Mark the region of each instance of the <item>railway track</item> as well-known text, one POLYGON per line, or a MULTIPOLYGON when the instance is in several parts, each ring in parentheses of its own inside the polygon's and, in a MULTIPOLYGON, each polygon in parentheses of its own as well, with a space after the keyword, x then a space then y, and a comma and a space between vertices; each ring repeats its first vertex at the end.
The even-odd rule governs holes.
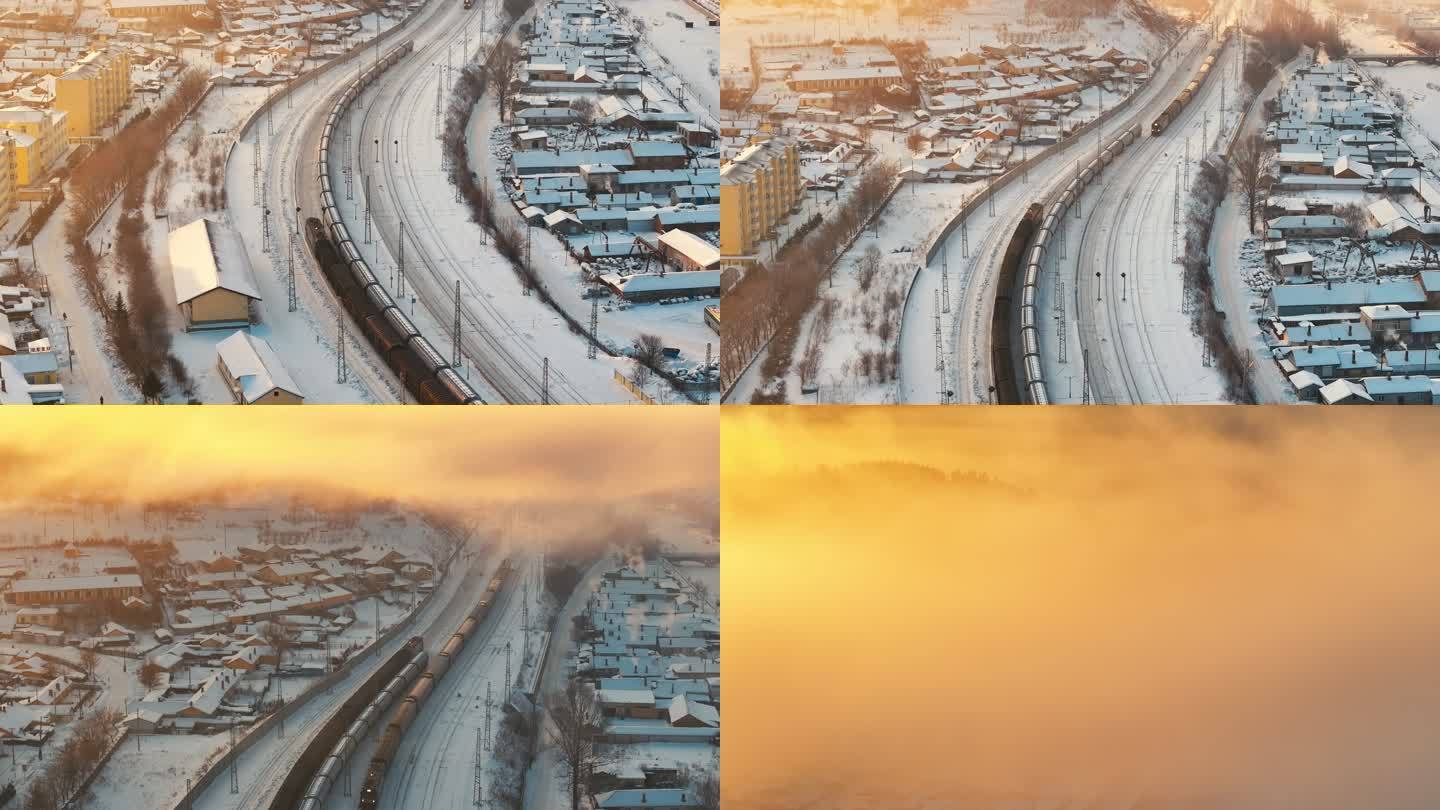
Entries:
MULTIPOLYGON (((447 720, 442 727, 443 742, 437 750, 441 752, 452 750, 458 730, 465 724, 465 705, 478 695, 465 696, 463 688, 452 691, 464 678, 464 673, 474 667, 477 659, 490 652, 491 643, 502 629, 507 632, 513 628, 512 608, 516 592, 523 590, 523 586, 513 579, 498 593, 489 615, 496 620, 481 625, 461 653, 461 660, 454 662, 446 673, 450 678, 442 678, 435 688, 415 724, 407 731, 402 744, 411 745, 399 778, 387 779, 381 792, 380 807, 442 807, 448 804, 435 800, 446 767, 444 756, 438 756, 423 769, 420 764, 420 756, 425 745, 439 739, 435 734, 436 726, 447 720), (420 790, 424 800, 419 802, 409 801, 415 789, 417 772, 424 772, 420 790)), ((527 573, 533 562, 526 560, 527 573)), ((505 692, 502 688, 499 699, 504 699, 505 692)))
POLYGON ((1144 251, 1151 248, 1140 235, 1161 194, 1174 179, 1174 158, 1186 138, 1195 134, 1198 119, 1205 114, 1207 104, 1213 100, 1214 85, 1203 85, 1194 103, 1186 105, 1166 128, 1164 134, 1146 138, 1107 175, 1098 195, 1090 204, 1091 215, 1083 225, 1072 284, 1082 342, 1093 359, 1089 377, 1094 400, 1101 403, 1173 403, 1181 399, 1166 374, 1146 315, 1155 307, 1153 291, 1142 287, 1144 269, 1150 265, 1144 251), (1090 292, 1095 289, 1093 272, 1102 268, 1100 303, 1094 300, 1090 292), (1094 314, 1097 302, 1105 315, 1104 322, 1094 314), (1103 255, 1105 268, 1089 260, 1103 255), (1125 327, 1127 316, 1135 327, 1133 333, 1125 327), (1110 378, 1112 369, 1118 377, 1118 389, 1110 378), (1141 167, 1140 174, 1123 170, 1131 167, 1141 167), (1128 268, 1127 277, 1121 278, 1122 268, 1128 268), (1095 247, 1095 241, 1104 239, 1103 246, 1095 247))
MULTIPOLYGON (((356 151, 364 155, 363 143, 380 141, 379 177, 371 194, 388 201, 388 216, 372 216, 373 224, 391 257, 397 256, 402 224, 405 232, 406 276, 414 296, 438 322, 447 322, 454 307, 453 283, 458 280, 464 293, 479 307, 462 307, 462 351, 484 380, 508 403, 537 403, 545 400, 544 358, 494 304, 476 278, 463 270, 465 259, 457 254, 433 217, 420 216, 412 202, 423 198, 416 163, 429 158, 420 143, 433 134, 435 87, 443 81, 444 63, 454 51, 463 51, 467 38, 475 51, 486 53, 515 23, 482 37, 472 19, 492 11, 485 3, 462 13, 463 23, 443 15, 428 21, 425 31, 416 33, 417 50, 375 84, 374 95, 359 117, 356 151), (398 143, 408 160, 401 164, 383 155, 398 143), (441 266, 453 270, 453 277, 442 279, 441 266), (423 131, 418 139, 414 137, 417 126, 423 131)), ((587 401, 578 389, 553 364, 549 370, 549 400, 587 401)), ((474 229, 476 239, 483 239, 483 232, 466 220, 461 227, 474 229)), ((488 4, 498 10, 499 2, 488 4)))

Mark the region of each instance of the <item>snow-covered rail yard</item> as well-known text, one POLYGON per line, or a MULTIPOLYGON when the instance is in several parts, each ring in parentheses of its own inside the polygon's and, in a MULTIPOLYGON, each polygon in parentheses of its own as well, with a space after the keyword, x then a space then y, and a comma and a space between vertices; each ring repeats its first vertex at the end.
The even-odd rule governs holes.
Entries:
POLYGON ((417 355, 428 379, 468 386, 468 400, 491 403, 706 402, 716 387, 719 342, 716 183, 718 7, 702 1, 625 2, 591 7, 555 2, 412 0, 284 6, 229 0, 210 10, 204 2, 174 2, 152 16, 89 10, 67 22, 63 3, 7 16, 17 46, 1 56, 8 71, 0 127, 45 148, 23 165, 25 189, 0 188, 0 240, 22 249, 0 254, 0 297, 7 315, 0 337, 3 402, 381 403, 458 401, 413 374, 417 355), (335 284, 307 223, 320 219, 322 173, 331 185, 336 212, 353 235, 380 306, 358 306, 335 284), (58 72, 104 83, 118 103, 81 138, 72 117, 65 150, 69 85, 34 81, 58 72), (401 46, 412 49, 343 109, 325 167, 316 161, 327 117, 363 69, 401 46), (511 152, 528 152, 531 158, 556 150, 623 151, 572 189, 579 163, 538 170, 516 167, 511 152), (461 195, 451 167, 464 154, 476 193, 461 195), (104 48, 56 33, 70 25, 107 36, 104 48), (417 332, 427 344, 399 363, 394 346, 405 352, 417 332), (154 155, 128 168, 123 155, 154 155), (530 204, 536 192, 565 198, 530 204), (482 89, 461 99, 467 81, 482 89), (11 215, 17 197, 31 206, 11 215))

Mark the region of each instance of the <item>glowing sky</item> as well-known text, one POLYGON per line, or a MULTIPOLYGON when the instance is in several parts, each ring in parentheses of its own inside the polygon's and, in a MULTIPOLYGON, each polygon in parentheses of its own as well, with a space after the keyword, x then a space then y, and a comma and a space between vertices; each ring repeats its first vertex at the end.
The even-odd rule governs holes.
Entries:
POLYGON ((680 491, 714 492, 718 471, 718 428, 714 410, 699 408, 584 407, 426 408, 261 407, 237 408, 106 407, 6 409, 4 462, 0 464, 0 502, 22 503, 36 496, 138 501, 301 491, 313 496, 386 497, 421 505, 447 507, 475 502, 514 501, 539 503, 616 502, 680 491))
POLYGON ((1077 806, 1130 808, 1135 798, 1225 796, 1185 808, 1434 808, 1440 784, 1440 536, 1431 519, 1440 428, 1427 409, 1198 409, 748 408, 723 412, 721 464, 726 701, 725 780, 734 808, 789 795, 794 805, 826 783, 850 795, 866 791, 945 797, 936 807, 1060 807, 1060 802, 999 804, 994 795, 1079 798, 1077 806), (951 471, 984 473, 993 480, 946 480, 951 471), (960 788, 989 800, 962 803, 960 788))

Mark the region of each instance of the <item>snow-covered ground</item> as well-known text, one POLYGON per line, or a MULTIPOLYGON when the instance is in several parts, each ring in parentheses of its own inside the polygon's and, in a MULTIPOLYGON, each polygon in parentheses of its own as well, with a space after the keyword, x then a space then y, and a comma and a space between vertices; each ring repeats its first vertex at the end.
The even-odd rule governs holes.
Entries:
POLYGON ((633 20, 643 20, 645 24, 644 38, 638 49, 641 58, 662 81, 666 72, 675 75, 683 82, 688 98, 697 102, 691 105, 687 100, 687 108, 704 113, 712 124, 719 116, 719 69, 720 29, 708 24, 709 17, 685 0, 615 0, 617 6, 630 14, 633 20))
MULTIPOLYGON (((238 127, 270 96, 269 88, 236 87, 214 90, 168 144, 166 158, 176 167, 168 183, 168 201, 162 209, 152 208, 158 174, 152 176, 146 211, 152 211, 150 248, 155 261, 160 290, 168 306, 175 335, 174 351, 185 363, 195 383, 195 398, 204 403, 230 403, 234 400, 217 367, 216 344, 234 333, 233 329, 186 332, 171 280, 168 233, 200 217, 209 217, 248 236, 232 247, 246 252, 263 299, 253 307, 256 320, 249 333, 270 343, 309 401, 321 403, 375 402, 354 375, 348 384, 337 383, 333 327, 322 334, 314 317, 306 311, 289 312, 285 262, 277 266, 263 249, 261 234, 246 230, 250 217, 235 214, 256 207, 253 178, 254 140, 269 139, 269 146, 278 140, 269 136, 274 124, 268 121, 252 129, 248 142, 235 144, 238 127), (220 209, 198 195, 211 190, 204 176, 214 155, 231 157, 218 176, 231 199, 220 209)), ((270 114, 284 116, 294 111, 294 101, 281 101, 270 114)), ((182 392, 172 390, 166 400, 181 403, 189 398, 182 392)), ((277 246, 286 242, 281 234, 271 232, 271 242, 277 246)), ((303 265, 307 257, 296 254, 295 261, 303 265)))
POLYGON ((1225 402, 1223 379, 1203 351, 1203 340, 1192 330, 1179 259, 1180 232, 1175 222, 1183 220, 1191 179, 1199 173, 1201 155, 1213 151, 1224 133, 1231 132, 1241 116, 1238 47, 1232 42, 1204 87, 1160 137, 1141 137, 1088 189, 1083 200, 1085 225, 1071 232, 1071 251, 1066 259, 1049 259, 1057 285, 1043 285, 1039 303, 1042 313, 1066 309, 1065 327, 1072 330, 1065 364, 1059 364, 1058 342, 1043 353, 1053 380, 1066 379, 1066 385, 1051 385, 1050 396, 1054 402, 1080 402, 1085 397, 1078 379, 1072 388, 1068 378, 1083 373, 1081 349, 1089 350, 1090 395, 1095 402, 1166 403, 1225 402), (1221 107, 1222 87, 1226 94, 1224 111, 1221 107))
MULTIPOLYGON (((901 319, 912 281, 924 262, 924 251, 958 206, 981 188, 980 184, 906 183, 879 215, 875 226, 866 230, 835 264, 830 280, 822 284, 820 302, 805 318, 785 387, 794 403, 895 403, 898 399, 900 364, 892 362, 898 355, 901 319), (803 396, 799 368, 812 344, 822 346, 817 376, 804 382, 816 390, 803 396), (878 251, 881 266, 866 290, 861 290, 861 270, 870 251, 878 251)), ((918 305, 933 311, 933 293, 918 305)), ((942 268, 935 268, 936 279, 943 275, 942 268)))
MULTIPOLYGON (((357 160, 353 192, 335 195, 341 214, 378 277, 432 343, 448 354, 453 338, 454 284, 461 280, 464 316, 465 374, 488 401, 540 402, 544 360, 550 359, 550 401, 591 402, 634 402, 613 380, 613 370, 629 365, 616 358, 585 359, 585 343, 536 297, 525 295, 519 280, 455 196, 454 188, 444 179, 436 106, 448 105, 449 93, 442 92, 447 58, 460 67, 466 40, 476 54, 481 50, 482 11, 496 18, 498 2, 466 11, 457 4, 445 7, 411 32, 418 48, 373 85, 346 115, 355 157, 345 157, 343 143, 330 167, 332 188, 346 190, 343 160, 357 160), (395 279, 401 223, 396 212, 405 212, 406 294, 399 296, 395 279), (371 176, 372 229, 380 237, 364 244, 365 173, 371 176), (397 166, 394 142, 398 140, 407 162, 397 166), (385 147, 382 161, 377 161, 373 144, 377 139, 385 147), (485 365, 484 373, 477 373, 477 361, 485 365)), ((487 142, 471 138, 471 154, 488 150, 487 142)), ((494 38, 495 25, 488 26, 483 42, 487 51, 494 38)), ((588 301, 581 321, 589 320, 588 301)))
POLYGON ((1418 158, 1433 170, 1440 171, 1440 128, 1440 65, 1415 63, 1407 63, 1394 66, 1370 64, 1360 66, 1364 73, 1382 81, 1385 89, 1400 102, 1407 119, 1401 129, 1401 133, 1418 158))

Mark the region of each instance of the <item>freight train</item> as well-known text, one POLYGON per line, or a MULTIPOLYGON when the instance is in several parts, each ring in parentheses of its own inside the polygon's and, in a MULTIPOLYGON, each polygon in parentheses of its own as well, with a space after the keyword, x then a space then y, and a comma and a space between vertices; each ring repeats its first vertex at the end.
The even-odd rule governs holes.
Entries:
POLYGON ((1012 370, 1011 347, 1013 302, 1012 291, 1016 289, 1024 252, 1043 217, 1043 205, 1037 203, 1030 205, 1012 236, 1003 257, 991 323, 991 343, 994 402, 1000 404, 1018 404, 1019 398, 1016 377, 1012 370))
POLYGON ((1158 136, 1165 130, 1198 92, 1214 67, 1233 30, 1228 28, 1215 51, 1208 55, 1194 77, 1151 124, 1151 136, 1158 136))
MULTIPOLYGON (((1140 125, 1134 125, 1121 133, 1076 174, 1051 204, 1049 211, 1029 238, 1029 250, 1024 259, 1018 294, 1019 351, 1011 360, 998 352, 994 354, 998 394, 1001 369, 1008 374, 1011 361, 1017 366, 1024 381, 1026 401, 1032 404, 1049 404, 1040 355, 1039 314, 1037 306, 1043 263, 1054 238, 1058 238, 1060 220, 1080 198, 1084 191, 1120 153, 1140 137, 1140 125)), ((1033 206, 1012 240, 1012 248, 1022 229, 1033 228, 1031 217, 1035 215, 1037 206, 1033 206)), ((992 325, 992 342, 1000 334, 998 325, 992 325)), ((999 289, 1003 291, 1013 289, 1013 281, 999 289)), ((998 293, 996 316, 998 322, 1000 302, 998 293)), ((1013 402, 1019 402, 1019 391, 1015 390, 1013 402)), ((1008 339, 1010 334, 1007 330, 1003 335, 1008 339)))
POLYGON ((326 279, 350 317, 417 402, 424 404, 485 404, 475 389, 446 361, 444 356, 423 336, 381 284, 356 247, 337 209, 329 173, 330 153, 341 118, 347 108, 381 73, 414 50, 413 40, 396 47, 352 82, 330 112, 320 141, 316 167, 321 192, 319 217, 308 218, 305 224, 306 242, 326 279))
POLYGON ((411 638, 351 696, 329 720, 302 754, 285 779, 270 806, 270 810, 319 810, 359 744, 383 714, 409 687, 421 673, 427 660, 422 637, 416 636, 411 638))
POLYGON ((430 659, 424 670, 414 682, 391 721, 386 727, 367 769, 359 800, 360 810, 373 810, 377 808, 387 770, 396 753, 405 732, 417 715, 420 707, 433 691, 487 616, 511 568, 510 562, 505 560, 491 579, 479 602, 435 656, 430 659))

